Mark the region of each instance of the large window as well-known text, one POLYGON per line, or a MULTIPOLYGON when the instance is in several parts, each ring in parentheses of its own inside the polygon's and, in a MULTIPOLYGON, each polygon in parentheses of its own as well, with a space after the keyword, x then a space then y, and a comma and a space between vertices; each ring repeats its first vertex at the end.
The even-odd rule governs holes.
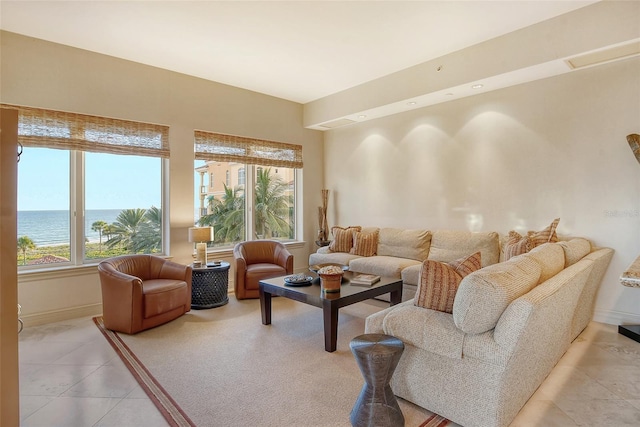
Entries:
POLYGON ((25 147, 18 166, 18 264, 21 269, 50 265, 77 265, 114 255, 137 253, 163 253, 163 174, 165 158, 168 154, 167 127, 76 114, 2 105, 5 108, 14 108, 19 110, 19 140, 25 147))
POLYGON ((211 246, 229 247, 240 241, 255 239, 267 239, 292 240, 296 239, 296 173, 302 167, 301 146, 197 131, 196 135, 195 162, 195 225, 213 225, 215 239, 211 246), (204 175, 209 174, 210 180, 217 184, 208 188, 208 192, 202 193, 204 175))

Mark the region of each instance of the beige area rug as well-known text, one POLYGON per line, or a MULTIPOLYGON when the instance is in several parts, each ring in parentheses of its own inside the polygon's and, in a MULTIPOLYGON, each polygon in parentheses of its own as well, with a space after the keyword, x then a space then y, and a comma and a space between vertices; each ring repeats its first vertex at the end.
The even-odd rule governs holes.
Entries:
MULTIPOLYGON (((222 426, 226 427, 265 426, 350 426, 349 416, 364 382, 349 346, 351 339, 363 333, 366 316, 385 307, 385 303, 372 300, 340 308, 337 351, 331 353, 324 351, 323 319, 321 309, 283 298, 273 298, 272 325, 262 325, 259 300, 237 300, 231 297, 228 305, 208 310, 193 310, 173 322, 133 335, 119 334, 103 329, 101 317, 95 318, 96 323, 150 397, 172 426, 222 426)), ((398 398, 406 426, 425 427, 444 427, 450 424, 448 420, 398 398)))

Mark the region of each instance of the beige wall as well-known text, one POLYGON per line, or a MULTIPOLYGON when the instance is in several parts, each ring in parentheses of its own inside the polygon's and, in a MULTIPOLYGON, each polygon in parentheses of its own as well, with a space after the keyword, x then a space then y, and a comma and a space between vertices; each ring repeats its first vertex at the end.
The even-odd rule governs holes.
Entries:
POLYGON ((640 254, 640 168, 626 141, 626 135, 640 132, 640 58, 626 60, 564 75, 329 131, 325 135, 325 185, 333 194, 330 206, 330 225, 392 226, 422 228, 458 228, 474 230, 494 230, 504 234, 511 230, 541 229, 560 216, 559 234, 590 237, 595 244, 615 248, 615 254, 598 295, 595 319, 611 323, 640 322, 640 290, 623 287, 619 282, 620 273, 640 254))
MULTIPOLYGON (((193 129, 247 136, 303 145, 304 166, 302 184, 304 202, 299 208, 303 215, 303 234, 306 242, 293 248, 296 269, 303 270, 308 264, 308 253, 315 249, 316 209, 319 204, 322 185, 322 133, 302 128, 302 106, 296 103, 111 57, 1 31, 1 71, 0 102, 163 124, 170 126, 170 254, 179 262, 191 262, 191 246, 187 241, 187 228, 193 225, 194 204, 193 159, 193 129)), ((26 323, 38 316, 50 320, 71 306, 81 313, 99 310, 101 298, 95 267, 79 271, 33 276, 19 275, 18 295, 26 323)), ((219 258, 231 260, 228 251, 219 258)))

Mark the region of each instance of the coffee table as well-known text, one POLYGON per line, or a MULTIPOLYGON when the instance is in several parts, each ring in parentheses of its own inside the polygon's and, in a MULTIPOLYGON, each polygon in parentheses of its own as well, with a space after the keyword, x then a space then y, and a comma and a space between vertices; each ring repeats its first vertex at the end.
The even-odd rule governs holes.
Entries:
POLYGON ((259 281, 259 288, 262 319, 262 325, 271 325, 271 318, 272 306, 271 301, 272 295, 282 296, 297 301, 318 307, 323 309, 325 348, 326 352, 335 352, 337 345, 338 313, 339 308, 379 296, 390 292, 390 306, 400 303, 402 299, 402 280, 398 278, 382 277, 380 281, 370 286, 363 286, 351 285, 349 281, 356 273, 345 271, 340 293, 323 293, 316 273, 309 273, 314 279, 311 285, 305 286, 294 286, 286 285, 283 276, 259 281))

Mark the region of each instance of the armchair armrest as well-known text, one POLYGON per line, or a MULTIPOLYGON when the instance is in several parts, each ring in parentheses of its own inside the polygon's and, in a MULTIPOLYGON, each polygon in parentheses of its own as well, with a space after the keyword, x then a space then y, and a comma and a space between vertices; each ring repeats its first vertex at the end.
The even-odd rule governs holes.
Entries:
POLYGON ((293 273, 293 255, 288 251, 284 245, 281 246, 276 246, 274 254, 274 259, 275 263, 285 268, 288 275, 293 273))

